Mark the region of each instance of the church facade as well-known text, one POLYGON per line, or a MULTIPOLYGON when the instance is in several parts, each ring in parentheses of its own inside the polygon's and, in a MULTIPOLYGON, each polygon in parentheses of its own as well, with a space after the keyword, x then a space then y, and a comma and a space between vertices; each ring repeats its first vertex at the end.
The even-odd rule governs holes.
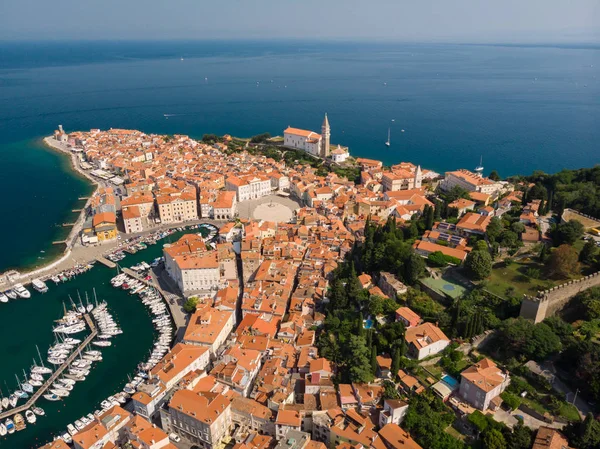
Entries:
POLYGON ((318 157, 325 158, 329 157, 331 153, 330 148, 330 126, 328 121, 327 114, 325 115, 320 134, 313 131, 289 127, 284 130, 284 146, 305 151, 310 154, 318 157))

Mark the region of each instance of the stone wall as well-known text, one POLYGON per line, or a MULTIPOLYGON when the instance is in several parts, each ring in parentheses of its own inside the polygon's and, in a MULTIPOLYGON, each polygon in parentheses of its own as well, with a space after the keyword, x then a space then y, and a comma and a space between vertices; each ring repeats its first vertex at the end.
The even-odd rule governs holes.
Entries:
POLYGON ((536 297, 525 296, 521 305, 520 316, 532 320, 536 323, 543 321, 546 318, 552 316, 563 308, 570 300, 574 296, 580 292, 592 287, 600 286, 600 271, 577 280, 573 280, 566 283, 538 293, 536 297))

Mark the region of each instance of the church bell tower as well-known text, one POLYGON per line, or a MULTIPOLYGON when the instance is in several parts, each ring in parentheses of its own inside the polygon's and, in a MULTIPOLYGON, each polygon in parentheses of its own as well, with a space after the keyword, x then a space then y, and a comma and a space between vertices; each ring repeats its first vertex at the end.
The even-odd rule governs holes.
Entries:
POLYGON ((330 126, 328 121, 327 114, 325 114, 324 120, 322 125, 321 134, 322 135, 320 157, 325 158, 330 155, 330 126))

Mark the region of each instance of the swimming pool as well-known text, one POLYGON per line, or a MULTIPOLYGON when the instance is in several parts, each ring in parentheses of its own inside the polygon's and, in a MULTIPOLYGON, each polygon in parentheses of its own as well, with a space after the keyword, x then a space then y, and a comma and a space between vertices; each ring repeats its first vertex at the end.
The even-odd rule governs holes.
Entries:
POLYGON ((459 385, 459 381, 451 376, 445 373, 441 380, 454 390, 455 389, 457 389, 459 385))
POLYGON ((371 329, 373 327, 373 323, 374 324, 372 319, 368 319, 364 321, 364 328, 367 329, 371 329))

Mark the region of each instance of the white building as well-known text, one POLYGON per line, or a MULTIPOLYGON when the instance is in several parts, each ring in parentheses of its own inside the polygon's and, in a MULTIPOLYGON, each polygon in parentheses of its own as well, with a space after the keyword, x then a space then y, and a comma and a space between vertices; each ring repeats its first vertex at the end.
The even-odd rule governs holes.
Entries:
POLYGON ((321 134, 319 134, 313 131, 289 127, 284 132, 284 146, 305 151, 306 152, 315 156, 325 158, 330 155, 330 128, 327 116, 326 114, 322 125, 321 134))
POLYGON ((418 360, 422 359, 440 352, 449 345, 450 339, 438 327, 431 323, 424 323, 420 325, 406 329, 405 333, 405 337, 408 347, 408 354, 412 357, 418 360))
POLYGON ((226 190, 232 191, 236 192, 237 200, 238 202, 262 198, 271 194, 271 181, 269 178, 262 176, 249 175, 239 177, 231 176, 226 179, 226 190))
POLYGON ((347 147, 342 147, 339 145, 334 149, 330 151, 330 156, 333 162, 340 163, 342 163, 346 161, 350 155, 347 147))
POLYGON ((461 374, 461 380, 459 394, 464 400, 476 408, 484 411, 490 408, 494 411, 500 402, 493 401, 506 389, 510 382, 509 375, 496 366, 494 362, 487 358, 466 369, 461 374))
POLYGON ((502 183, 493 181, 478 174, 473 173, 465 169, 461 169, 456 171, 446 172, 444 180, 440 184, 440 188, 445 191, 449 191, 456 186, 458 186, 470 192, 479 192, 494 196, 505 187, 502 183))

